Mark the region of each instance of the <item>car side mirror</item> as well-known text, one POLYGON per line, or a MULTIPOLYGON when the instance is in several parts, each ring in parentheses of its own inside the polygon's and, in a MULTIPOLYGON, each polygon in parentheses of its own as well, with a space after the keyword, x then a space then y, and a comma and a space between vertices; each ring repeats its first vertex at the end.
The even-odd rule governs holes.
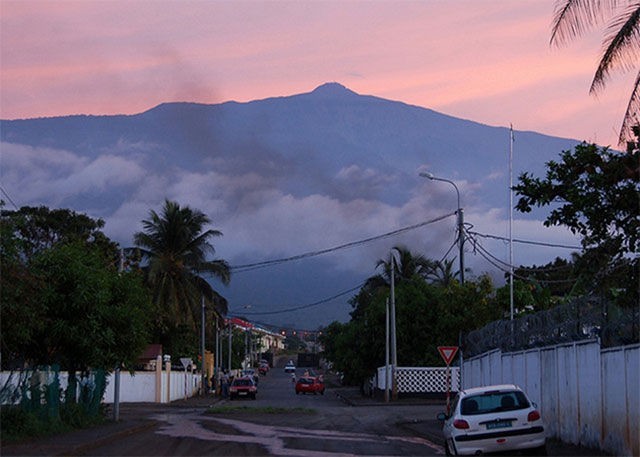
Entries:
POLYGON ((449 418, 448 417, 445 412, 441 412, 437 414, 437 420, 442 421, 444 421, 449 418))

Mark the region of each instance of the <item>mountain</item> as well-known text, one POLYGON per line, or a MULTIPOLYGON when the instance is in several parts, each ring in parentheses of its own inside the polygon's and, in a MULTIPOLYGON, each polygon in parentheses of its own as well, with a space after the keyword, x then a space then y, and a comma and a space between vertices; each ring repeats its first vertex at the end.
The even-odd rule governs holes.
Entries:
MULTIPOLYGON (((236 266, 321 250, 372 237, 449 213, 457 209, 456 190, 460 191, 465 220, 477 228, 503 236, 508 212, 508 171, 509 129, 456 118, 425 108, 356 93, 337 83, 326 83, 308 93, 242 103, 230 102, 212 105, 192 103, 166 103, 135 115, 95 116, 84 115, 1 121, 2 185, 16 204, 71 208, 105 220, 107 235, 127 247, 150 209, 159 209, 165 197, 204 211, 225 235, 214 242, 218 255, 236 266), (418 177, 421 170, 455 182, 457 188, 418 177)), ((268 267, 236 269, 229 287, 217 285, 230 301, 232 311, 268 323, 289 323, 306 329, 348 318, 348 293, 324 302, 328 298, 353 288, 374 273, 375 262, 398 242, 439 260, 455 240, 455 219, 451 218, 395 237, 268 267), (274 313, 284 309, 297 309, 286 313, 274 313)), ((522 170, 541 175, 545 164, 577 141, 516 130, 513 161, 514 181, 522 170)), ((519 225, 539 240, 543 235, 538 214, 520 216, 519 225)), ((558 254, 523 250, 518 264, 542 263, 558 254)), ((493 269, 483 258, 474 263, 470 246, 470 263, 476 274, 493 269)), ((566 233, 551 232, 547 240, 568 240, 566 233)), ((504 250, 498 243, 493 249, 504 250)))

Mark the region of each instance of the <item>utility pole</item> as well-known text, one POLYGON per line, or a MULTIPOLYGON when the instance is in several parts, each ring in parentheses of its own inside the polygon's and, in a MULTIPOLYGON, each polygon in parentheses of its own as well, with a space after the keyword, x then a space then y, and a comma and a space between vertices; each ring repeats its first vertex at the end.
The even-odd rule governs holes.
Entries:
MULTIPOLYGON (((121 364, 119 361, 114 370, 114 394, 113 417, 114 421, 119 421, 120 404, 119 406, 120 400, 119 401, 120 391, 120 372, 121 364)), ((122 248, 120 251, 120 259, 119 266, 118 270, 120 275, 124 269, 124 251, 122 248)))
POLYGON ((463 285, 465 281, 464 274, 464 238, 465 240, 464 231, 464 216, 463 209, 459 206, 457 211, 458 217, 459 255, 460 281, 463 285))
POLYGON ((232 364, 232 324, 229 320, 228 327, 228 370, 229 374, 231 372, 232 364))
POLYGON ((205 396, 208 382, 207 376, 205 356, 205 302, 204 293, 201 296, 201 374, 202 378, 201 383, 201 396, 205 396))
POLYGON ((385 391, 384 396, 385 402, 389 403, 389 372, 390 374, 389 365, 390 354, 389 345, 390 334, 389 309, 389 300, 388 296, 386 300, 385 313, 385 384, 385 391))
POLYGON ((391 340, 392 372, 392 399, 397 400, 398 393, 397 388, 396 372, 397 366, 397 353, 396 322, 395 297, 395 264, 392 250, 390 254, 391 280, 390 290, 391 298, 391 317, 391 340))
POLYGON ((432 174, 427 172, 421 172, 418 176, 433 180, 446 182, 452 185, 456 191, 457 201, 457 223, 459 251, 459 264, 460 268, 459 275, 461 284, 464 284, 464 219, 463 210, 461 206, 460 193, 456 184, 452 181, 448 179, 436 177, 432 174))

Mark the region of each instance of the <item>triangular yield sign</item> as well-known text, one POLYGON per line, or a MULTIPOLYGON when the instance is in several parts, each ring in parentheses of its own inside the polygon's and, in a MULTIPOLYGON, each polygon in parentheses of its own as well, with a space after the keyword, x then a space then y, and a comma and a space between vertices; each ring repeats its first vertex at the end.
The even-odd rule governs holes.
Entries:
POLYGON ((446 364, 446 365, 450 365, 451 362, 455 356, 457 352, 458 348, 457 346, 438 346, 437 348, 441 356, 444 360, 446 364))

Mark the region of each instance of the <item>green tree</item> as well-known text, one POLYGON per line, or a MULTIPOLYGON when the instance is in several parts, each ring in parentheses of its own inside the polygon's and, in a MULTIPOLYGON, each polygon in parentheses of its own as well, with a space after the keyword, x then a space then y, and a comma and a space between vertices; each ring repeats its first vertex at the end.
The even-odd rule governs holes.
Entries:
POLYGON ((57 245, 37 255, 31 263, 31 268, 41 285, 38 296, 45 313, 37 316, 42 325, 26 345, 25 358, 39 364, 49 365, 57 363, 71 372, 92 368, 112 369, 117 363, 123 363, 131 368, 148 342, 147 328, 150 302, 148 293, 139 275, 131 272, 120 273, 114 268, 107 265, 100 251, 78 243, 57 245))
POLYGON ((153 294, 153 301, 159 317, 156 322, 158 336, 161 342, 171 350, 178 344, 176 336, 182 332, 181 328, 197 330, 200 320, 201 301, 204 296, 209 322, 213 317, 213 312, 223 316, 227 310, 227 301, 201 276, 207 272, 227 284, 230 279, 230 268, 225 260, 208 260, 207 255, 216 253, 208 239, 222 235, 220 231, 204 228, 211 220, 201 212, 187 207, 181 207, 178 203, 165 200, 161 215, 151 210, 149 219, 142 221, 144 230, 135 234, 134 241, 146 263, 144 269, 147 280, 153 294))
MULTIPOLYGON (((621 303, 635 304, 639 295, 638 268, 638 258, 634 256, 640 247, 640 206, 637 199, 640 194, 640 151, 637 142, 629 142, 627 153, 619 153, 593 144, 581 143, 572 151, 562 151, 560 161, 548 161, 546 176, 541 179, 525 173, 519 176, 519 184, 513 187, 519 197, 516 207, 520 212, 530 212, 533 206, 552 208, 544 222, 544 226, 563 225, 582 237, 583 253, 576 258, 576 271, 583 283, 592 285, 591 291, 606 294, 614 291, 621 303)), ((640 129, 636 128, 634 134, 639 135, 640 129)))
POLYGON ((454 271, 454 266, 453 268, 454 260, 452 259, 448 260, 446 259, 443 261, 439 261, 435 262, 432 271, 427 275, 427 279, 433 283, 438 284, 445 287, 452 285, 455 280, 455 278, 458 273, 454 271))
POLYGON ((138 356, 145 344, 148 292, 140 287, 139 278, 126 273, 118 274, 118 247, 100 231, 103 222, 69 210, 24 207, 16 211, 3 210, 0 228, 0 257, 3 285, 0 291, 3 364, 10 365, 58 363, 68 369, 93 367, 112 369, 116 361, 130 362, 138 356))
MULTIPOLYGON (((398 362, 404 366, 442 365, 437 349, 437 345, 457 345, 460 332, 467 332, 479 326, 501 317, 501 310, 496 307, 492 297, 493 285, 486 275, 462 285, 455 281, 447 287, 429 283, 418 274, 396 283, 396 322, 398 362)), ((385 349, 385 304, 389 292, 381 289, 372 294, 361 291, 352 301, 358 312, 352 312, 351 319, 347 324, 334 323, 323 330, 322 341, 325 348, 325 356, 334 363, 335 370, 344 371, 346 383, 361 384, 374 375, 376 368, 384 365, 385 349), (364 297, 366 305, 358 301, 364 297)))
MULTIPOLYGON (((612 71, 617 70, 627 71, 633 69, 638 63, 637 59, 640 54, 640 4, 633 0, 606 1, 596 0, 557 0, 551 38, 551 44, 560 45, 564 44, 570 40, 580 36, 586 31, 608 20, 607 33, 602 46, 602 54, 590 88, 590 93, 595 94, 604 89, 612 71)), ((632 127, 639 123, 638 114, 640 107, 640 71, 635 80, 620 132, 620 143, 633 138, 632 127)))

